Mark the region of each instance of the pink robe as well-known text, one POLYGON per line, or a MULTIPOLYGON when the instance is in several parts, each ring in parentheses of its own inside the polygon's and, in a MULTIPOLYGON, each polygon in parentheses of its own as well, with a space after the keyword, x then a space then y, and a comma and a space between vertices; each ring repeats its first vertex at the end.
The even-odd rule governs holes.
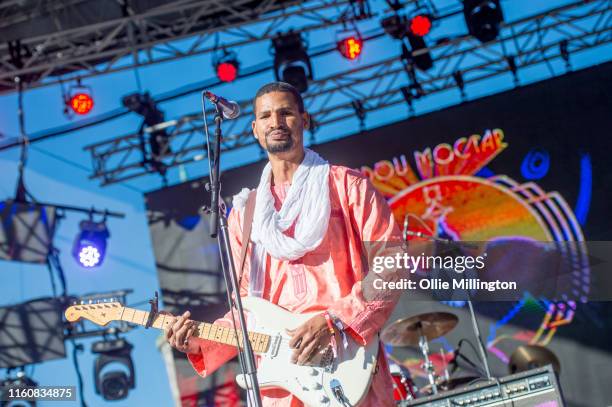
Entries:
MULTIPOLYGON (((388 303, 367 302, 362 295, 360 279, 369 271, 362 242, 388 241, 401 239, 401 233, 385 200, 361 173, 342 166, 330 166, 330 187, 331 213, 327 234, 319 247, 297 261, 280 261, 268 256, 266 277, 263 298, 293 313, 320 312, 327 310, 340 319, 353 339, 363 344, 378 340, 377 334, 391 314, 393 306, 388 303)), ((378 368, 373 378, 369 391, 360 406, 376 407, 395 406, 392 381, 382 347, 379 346, 378 368)), ((203 377, 237 355, 235 348, 199 338, 201 353, 187 355, 195 370, 203 377)), ((304 406, 298 399, 282 389, 262 389, 263 406, 304 406)), ((240 210, 234 208, 229 217, 229 227, 234 261, 238 262, 241 249, 242 228, 240 210)), ((288 191, 289 184, 272 186, 276 209, 279 210, 288 191)), ((250 252, 247 258, 241 286, 241 296, 247 296, 250 252)), ((228 315, 215 323, 231 325, 228 315)), ((293 227, 286 233, 293 234, 293 227)))

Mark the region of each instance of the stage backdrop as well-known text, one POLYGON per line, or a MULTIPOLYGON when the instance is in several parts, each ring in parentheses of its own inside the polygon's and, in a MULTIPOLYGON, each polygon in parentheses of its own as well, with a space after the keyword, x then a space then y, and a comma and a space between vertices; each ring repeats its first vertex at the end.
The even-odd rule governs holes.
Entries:
MULTIPOLYGON (((435 233, 464 240, 485 241, 504 236, 521 236, 541 240, 611 240, 612 226, 608 210, 612 201, 611 124, 612 63, 599 66, 372 130, 347 138, 317 146, 313 148, 331 162, 361 170, 387 198, 399 222, 409 213, 414 215, 420 226, 435 233)), ((518 301, 477 303, 476 307, 495 376, 507 374, 507 359, 517 346, 528 343, 547 346, 557 354, 561 363, 561 382, 568 406, 600 406, 612 404, 612 390, 608 383, 612 373, 612 305, 608 302, 551 301, 526 297, 518 301)), ((224 310, 223 285, 219 272, 215 242, 206 236, 207 224, 198 214, 198 207, 208 200, 200 180, 149 193, 146 198, 164 303, 176 313, 192 307, 201 320, 212 320, 224 310)), ((430 302, 401 301, 391 320, 433 310, 455 312, 461 321, 452 333, 433 342, 434 350, 452 351, 460 338, 474 339, 463 302, 430 302)), ((225 172, 223 190, 226 201, 243 187, 256 187, 264 161, 225 172)), ((194 382, 183 369, 179 379, 192 385, 182 385, 184 398, 212 401, 215 393, 187 394, 227 382, 227 369, 209 382, 194 382)), ((408 366, 417 384, 424 384, 417 353, 410 349, 390 349, 394 356, 408 366)), ((592 284, 587 270, 576 279, 574 290, 586 298, 592 284)), ((221 397, 231 401, 228 385, 220 389, 221 397)), ((444 365, 445 356, 436 356, 433 361, 439 369, 444 365)))

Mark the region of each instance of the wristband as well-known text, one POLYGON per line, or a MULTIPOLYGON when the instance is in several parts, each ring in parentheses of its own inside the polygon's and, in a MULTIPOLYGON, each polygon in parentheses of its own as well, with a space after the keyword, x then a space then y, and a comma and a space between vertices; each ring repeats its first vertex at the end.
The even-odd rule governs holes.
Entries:
POLYGON ((325 317, 328 328, 329 331, 332 336, 335 335, 335 331, 333 322, 329 312, 325 311, 323 315, 325 317))

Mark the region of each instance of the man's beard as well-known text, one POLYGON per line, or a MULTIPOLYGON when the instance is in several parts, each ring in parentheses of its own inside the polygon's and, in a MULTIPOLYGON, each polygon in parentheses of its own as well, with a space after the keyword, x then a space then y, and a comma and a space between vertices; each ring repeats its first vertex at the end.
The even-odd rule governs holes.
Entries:
POLYGON ((270 153, 281 153, 289 151, 294 146, 294 141, 290 134, 286 140, 274 140, 270 142, 266 135, 266 150, 270 153))

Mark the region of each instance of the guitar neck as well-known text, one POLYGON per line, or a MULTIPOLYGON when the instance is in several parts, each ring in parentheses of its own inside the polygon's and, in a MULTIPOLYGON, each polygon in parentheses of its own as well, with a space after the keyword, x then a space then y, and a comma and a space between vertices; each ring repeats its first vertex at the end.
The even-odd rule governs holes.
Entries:
MULTIPOLYGON (((236 332, 233 328, 198 321, 194 335, 200 338, 228 345, 235 346, 242 345, 243 341, 241 331, 236 332), (238 339, 235 335, 238 334, 238 339)), ((140 325, 145 326, 150 314, 149 312, 126 307, 123 308, 120 319, 124 321, 140 325)), ((253 332, 249 332, 248 335, 253 351, 257 353, 263 353, 267 351, 270 344, 271 339, 269 335, 253 332)), ((155 328, 164 330, 169 328, 172 322, 173 317, 168 315, 159 314, 154 318, 151 326, 155 328)))

